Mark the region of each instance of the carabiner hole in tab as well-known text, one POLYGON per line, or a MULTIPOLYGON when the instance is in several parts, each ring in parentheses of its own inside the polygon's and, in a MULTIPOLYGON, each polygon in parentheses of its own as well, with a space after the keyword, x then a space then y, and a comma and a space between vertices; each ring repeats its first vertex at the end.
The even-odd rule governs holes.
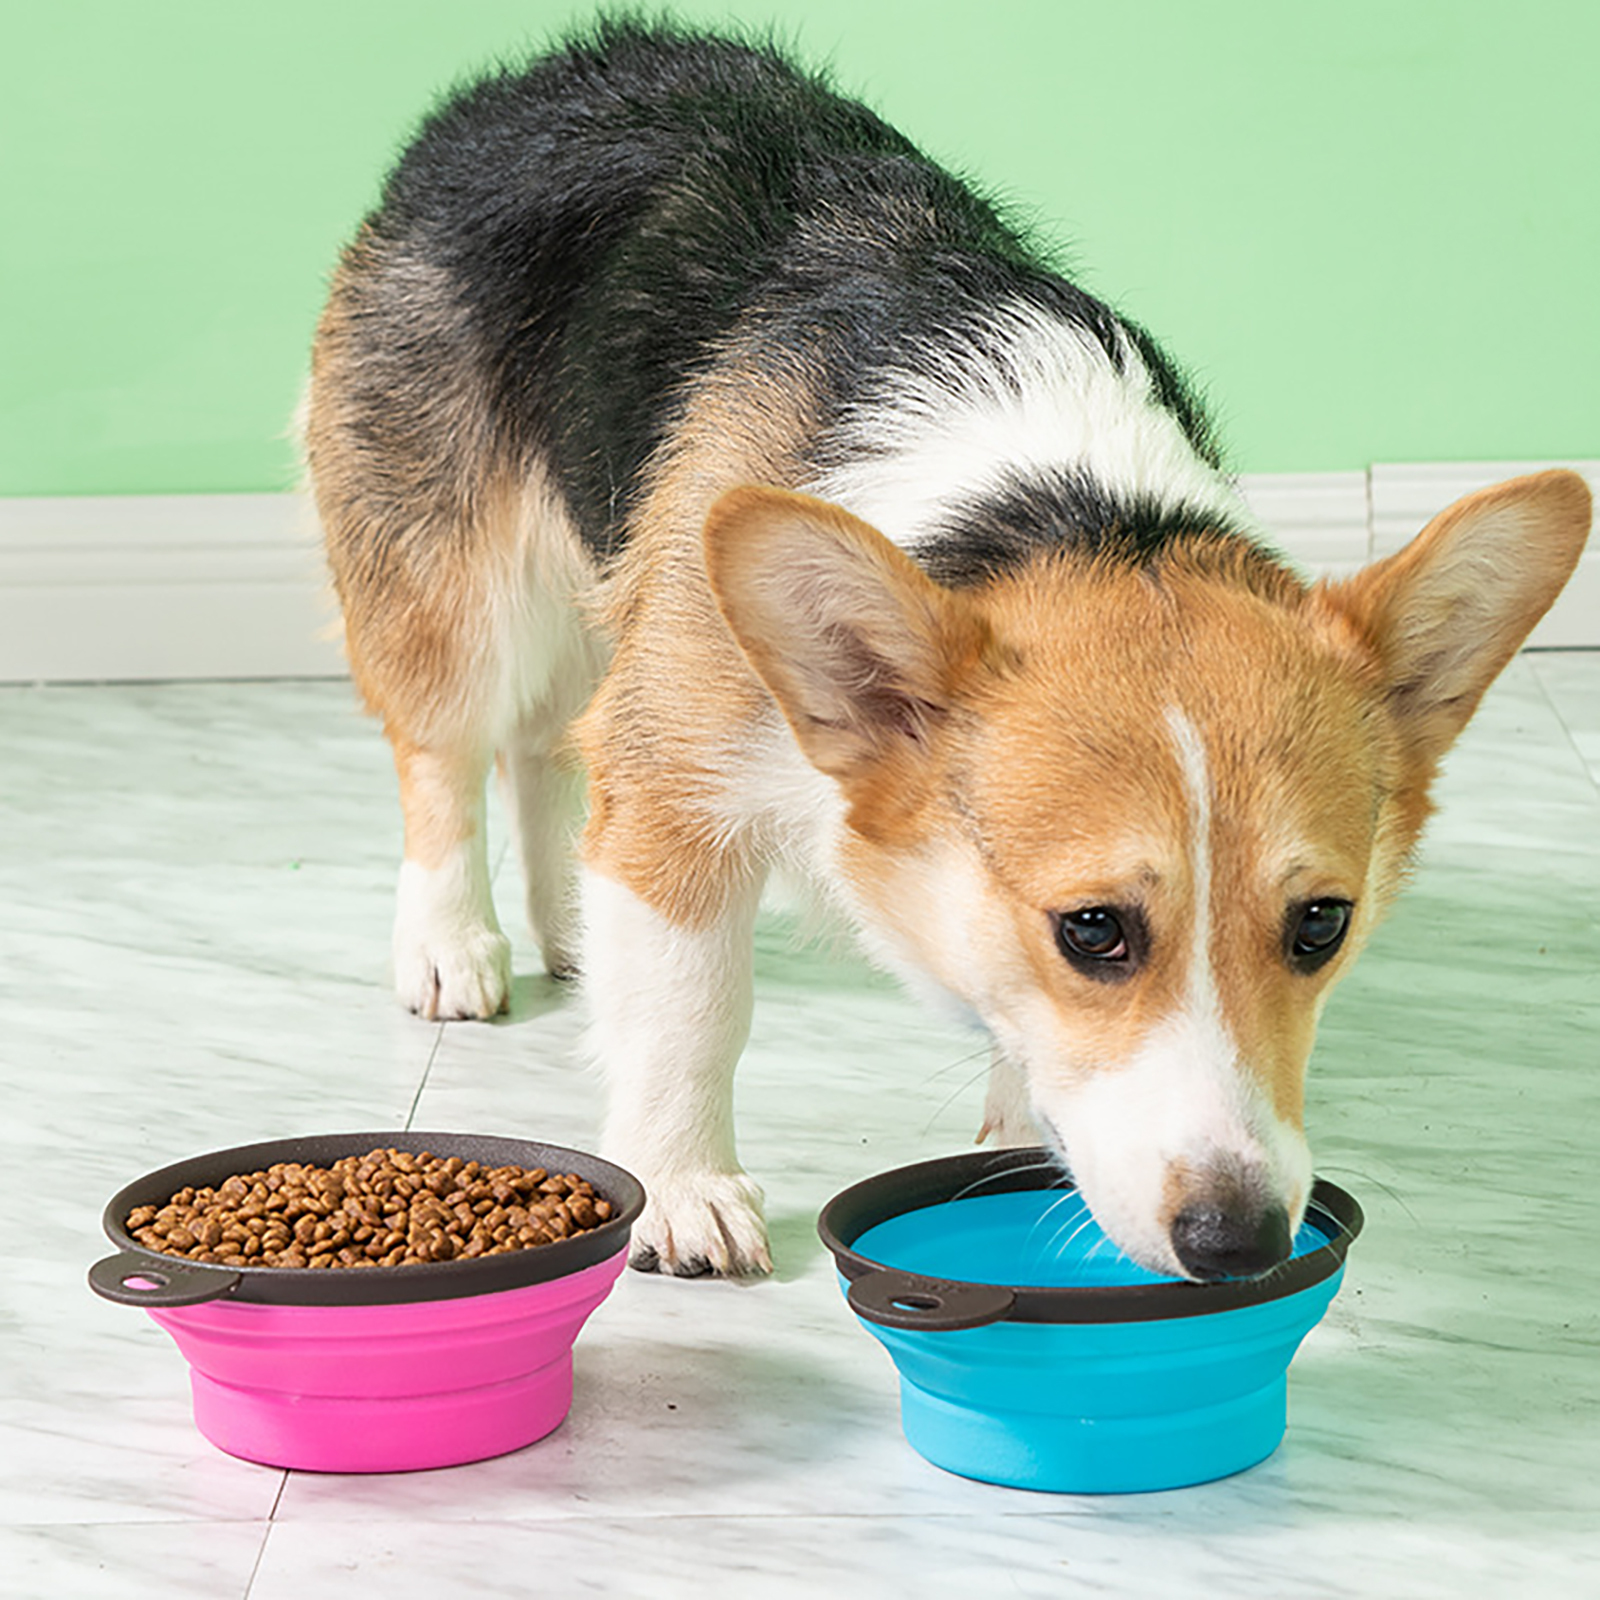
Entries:
POLYGON ((848 1283, 847 1300, 856 1314, 879 1326, 909 1331, 957 1331, 981 1326, 1007 1318, 1014 1305, 1014 1292, 999 1286, 922 1278, 893 1269, 881 1268, 866 1272, 848 1283))
POLYGON ((242 1282, 239 1271, 208 1264, 174 1263, 171 1268, 155 1264, 131 1251, 99 1260, 88 1270, 89 1287, 103 1298, 121 1304, 161 1310, 199 1304, 228 1295, 242 1282))

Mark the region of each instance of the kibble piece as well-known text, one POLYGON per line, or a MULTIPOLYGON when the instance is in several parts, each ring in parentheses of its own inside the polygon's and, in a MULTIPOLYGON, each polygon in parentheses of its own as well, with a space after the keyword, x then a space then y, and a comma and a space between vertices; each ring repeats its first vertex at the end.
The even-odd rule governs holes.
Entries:
POLYGON ((458 1157, 377 1149, 360 1156, 346 1156, 323 1168, 284 1162, 258 1172, 234 1175, 214 1186, 185 1186, 163 1204, 136 1207, 125 1220, 129 1233, 146 1248, 194 1260, 235 1266, 338 1269, 471 1259, 539 1246, 604 1223, 614 1208, 578 1176, 505 1165, 490 1169, 458 1157))

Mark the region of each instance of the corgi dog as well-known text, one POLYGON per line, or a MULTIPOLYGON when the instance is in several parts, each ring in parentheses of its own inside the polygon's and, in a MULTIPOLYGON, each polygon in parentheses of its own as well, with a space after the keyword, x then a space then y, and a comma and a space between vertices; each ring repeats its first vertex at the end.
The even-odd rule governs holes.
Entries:
POLYGON ((616 20, 455 93, 428 117, 340 262, 315 339, 304 439, 356 685, 392 744, 405 823, 393 955, 400 1000, 426 1018, 492 1018, 509 1000, 509 947, 491 903, 483 791, 494 766, 513 819, 531 924, 551 974, 581 973, 609 1098, 602 1147, 648 1188, 633 1264, 682 1275, 769 1269, 760 1191, 736 1156, 731 1084, 752 1016, 752 924, 770 870, 797 869, 857 929, 866 955, 970 1013, 995 1043, 984 1134, 1052 1149, 1120 1249, 1153 1270, 1199 1280, 1265 1273, 1286 1257, 1312 1182, 1303 1115, 1306 1067, 1321 1009, 1394 897, 1426 817, 1436 765, 1575 567, 1591 518, 1584 481, 1556 470, 1506 483, 1452 505, 1400 552, 1343 581, 1308 584, 1262 545, 1191 390, 1146 331, 1065 280, 1007 217, 875 116, 765 45, 616 20))

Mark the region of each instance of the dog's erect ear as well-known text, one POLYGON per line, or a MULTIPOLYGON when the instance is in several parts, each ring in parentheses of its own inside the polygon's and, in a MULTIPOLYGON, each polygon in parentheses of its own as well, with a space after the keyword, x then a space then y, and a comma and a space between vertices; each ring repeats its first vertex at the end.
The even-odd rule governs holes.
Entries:
POLYGON ((828 502, 776 489, 748 486, 727 492, 711 508, 703 534, 710 585, 732 634, 782 710, 808 759, 824 772, 844 781, 887 755, 907 753, 923 743, 948 708, 955 683, 982 650, 983 628, 975 612, 956 594, 939 586, 876 530, 828 502))
POLYGON ((1554 601, 1576 565, 1591 523, 1591 495, 1581 476, 1556 469, 1505 482, 1462 499, 1435 517, 1407 547, 1342 582, 1317 585, 1320 599, 1354 623, 1382 661, 1390 703, 1413 755, 1430 764, 1438 760, 1460 733, 1486 691, 1554 601))

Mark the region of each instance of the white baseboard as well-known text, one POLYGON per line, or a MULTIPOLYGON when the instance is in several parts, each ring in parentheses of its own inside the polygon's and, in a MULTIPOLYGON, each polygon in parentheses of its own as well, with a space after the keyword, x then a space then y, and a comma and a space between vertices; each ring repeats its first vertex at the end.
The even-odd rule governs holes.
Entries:
POLYGON ((322 563, 314 517, 305 496, 256 494, 0 499, 0 682, 339 676, 345 669, 337 641, 337 615, 322 563))
POLYGON ((1301 568, 1319 574, 1353 569, 1369 560, 1370 522, 1368 475, 1360 470, 1334 473, 1252 474, 1242 475, 1238 484, 1250 508, 1269 534, 1275 548, 1301 568))
MULTIPOLYGON (((295 493, 124 497, 0 498, 0 682, 342 676, 344 667, 337 641, 337 619, 318 548, 315 521, 306 498, 295 493)), ((1241 489, 1282 554, 1310 573, 1343 573, 1398 547, 1445 504, 1476 487, 1552 463, 1472 463, 1443 465, 1379 465, 1366 472, 1247 475, 1241 489)), ((1594 548, 1530 643, 1537 647, 1600 647, 1600 548, 1594 548)), ((1600 461, 1558 463, 1575 467, 1600 493, 1600 461)))

